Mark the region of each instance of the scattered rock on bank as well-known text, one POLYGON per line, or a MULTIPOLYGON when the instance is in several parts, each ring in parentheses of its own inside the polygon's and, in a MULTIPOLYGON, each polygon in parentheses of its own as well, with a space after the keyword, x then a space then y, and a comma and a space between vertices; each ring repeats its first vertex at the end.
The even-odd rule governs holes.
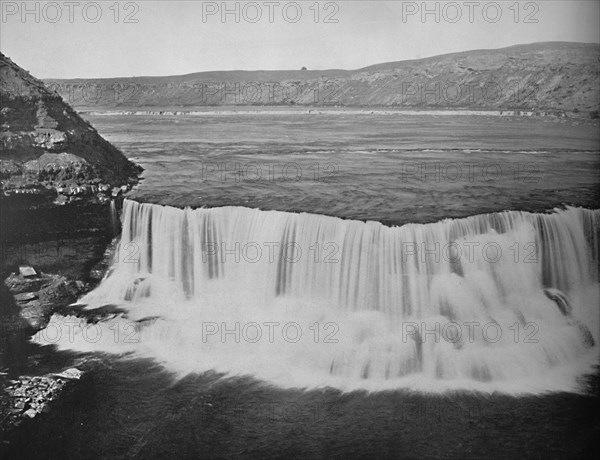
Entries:
POLYGON ((0 429, 5 430, 11 426, 18 426, 24 419, 33 418, 42 413, 49 411, 51 405, 75 380, 79 380, 84 373, 76 368, 71 368, 57 374, 49 374, 42 376, 22 376, 15 380, 9 381, 9 385, 5 387, 4 391, 8 396, 2 395, 0 410, 0 429))

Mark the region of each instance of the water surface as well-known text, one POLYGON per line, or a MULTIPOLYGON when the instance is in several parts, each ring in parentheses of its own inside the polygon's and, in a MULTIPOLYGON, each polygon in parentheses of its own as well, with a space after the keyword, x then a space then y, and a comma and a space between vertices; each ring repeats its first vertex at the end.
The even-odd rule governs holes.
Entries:
POLYGON ((587 124, 577 125, 532 119, 470 116, 318 114, 267 114, 258 115, 236 114, 193 116, 135 116, 129 115, 87 116, 100 133, 145 167, 145 179, 131 197, 140 201, 183 207, 215 207, 229 205, 297 212, 307 212, 361 220, 374 220, 390 225, 431 222, 438 220, 506 210, 540 211, 567 204, 595 208, 600 197, 600 134, 597 126, 587 124))

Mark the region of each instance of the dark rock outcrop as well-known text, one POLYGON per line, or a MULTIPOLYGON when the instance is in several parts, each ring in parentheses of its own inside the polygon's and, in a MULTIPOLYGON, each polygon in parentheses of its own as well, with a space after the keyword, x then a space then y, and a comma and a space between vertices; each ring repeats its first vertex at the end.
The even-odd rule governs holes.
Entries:
POLYGON ((0 77, 2 84, 0 91, 0 168, 2 183, 0 194, 1 230, 1 264, 0 271, 4 278, 16 269, 16 264, 28 264, 46 272, 79 277, 101 259, 105 248, 115 234, 110 221, 111 214, 108 204, 112 198, 112 188, 119 187, 126 191, 137 182, 141 169, 126 158, 120 151, 105 140, 67 104, 59 96, 4 55, 0 54, 0 77))
POLYGON ((101 136, 55 93, 0 53, 1 104, 0 111, 0 170, 1 176, 0 205, 0 275, 3 281, 0 285, 0 384, 4 391, 0 390, 0 438, 14 427, 33 423, 50 409, 80 375, 75 369, 66 373, 35 376, 22 375, 23 367, 33 359, 29 346, 30 338, 36 331, 46 326, 52 314, 68 306, 99 281, 107 264, 102 258, 119 227, 115 222, 122 197, 137 181, 141 170, 101 136), (19 376, 17 380, 6 380, 8 375, 19 376))
POLYGON ((70 280, 63 276, 43 273, 36 277, 26 278, 19 274, 13 273, 5 279, 4 284, 13 295, 17 305, 20 309, 20 317, 25 319, 32 329, 37 330, 46 325, 50 317, 55 310, 75 301, 79 295, 86 291, 86 284, 80 280, 70 280))
POLYGON ((2 166, 2 185, 4 190, 31 185, 37 182, 52 186, 56 182, 86 183, 95 179, 114 186, 135 182, 139 169, 116 148, 100 136, 98 132, 78 115, 57 93, 51 91, 40 81, 0 53, 0 142, 2 166), (63 154, 60 159, 48 157, 48 154, 63 154), (64 171, 70 167, 73 171, 64 171))
POLYGON ((0 326, 4 332, 16 330, 33 331, 43 326, 54 310, 73 301, 96 282, 90 271, 102 258, 108 245, 115 235, 116 227, 111 221, 119 206, 113 202, 112 190, 116 187, 125 192, 137 181, 141 170, 101 136, 55 93, 4 55, 0 54, 0 129, 0 168, 2 183, 0 193, 0 274, 3 280, 2 293, 3 308, 0 317, 0 326), (17 274, 19 265, 32 265, 40 275, 29 279, 17 274))

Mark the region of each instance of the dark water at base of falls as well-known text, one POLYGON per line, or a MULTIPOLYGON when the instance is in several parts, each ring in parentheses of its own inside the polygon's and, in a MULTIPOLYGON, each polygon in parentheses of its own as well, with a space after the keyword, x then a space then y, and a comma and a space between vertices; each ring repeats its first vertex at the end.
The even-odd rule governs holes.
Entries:
POLYGON ((249 379, 220 380, 213 374, 190 376, 176 382, 160 367, 146 361, 96 362, 82 367, 90 372, 78 389, 51 412, 26 422, 8 444, 0 444, 1 458, 61 459, 274 458, 471 458, 576 459, 595 458, 599 452, 597 439, 600 428, 600 408, 597 397, 599 374, 589 380, 589 394, 556 393, 551 395, 514 397, 500 394, 485 395, 466 392, 453 392, 437 395, 413 394, 401 391, 370 394, 363 392, 341 393, 336 390, 302 391, 277 389, 249 379))

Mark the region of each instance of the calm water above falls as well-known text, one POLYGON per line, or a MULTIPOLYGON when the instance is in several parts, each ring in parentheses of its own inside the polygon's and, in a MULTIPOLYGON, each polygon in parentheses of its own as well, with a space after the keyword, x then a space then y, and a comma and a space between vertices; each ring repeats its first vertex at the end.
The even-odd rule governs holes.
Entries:
POLYGON ((136 200, 180 207, 215 207, 227 205, 321 214, 354 219, 378 221, 390 225, 433 222, 446 218, 509 210, 541 211, 565 204, 595 208, 600 198, 600 135, 596 126, 572 126, 535 120, 464 116, 332 115, 263 115, 175 116, 87 116, 101 133, 146 168, 145 179, 131 197, 136 200))

